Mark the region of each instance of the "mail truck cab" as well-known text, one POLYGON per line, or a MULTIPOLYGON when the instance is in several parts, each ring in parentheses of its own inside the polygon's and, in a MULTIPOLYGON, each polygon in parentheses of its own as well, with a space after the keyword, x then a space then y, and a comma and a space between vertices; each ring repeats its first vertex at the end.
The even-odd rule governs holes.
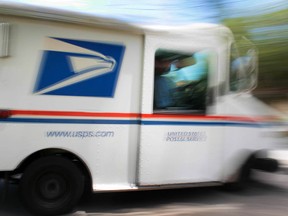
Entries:
POLYGON ((53 215, 68 212, 75 206, 85 190, 100 192, 156 189, 210 185, 218 185, 246 180, 252 168, 270 171, 277 170, 277 161, 268 158, 264 153, 275 147, 284 140, 269 136, 262 136, 281 124, 271 119, 280 115, 253 97, 249 92, 256 85, 257 69, 257 51, 252 45, 244 53, 238 53, 231 31, 222 25, 206 24, 196 24, 185 26, 144 26, 98 17, 84 13, 8 3, 0 4, 0 52, 0 170, 3 177, 19 181, 20 196, 27 209, 38 215, 53 215))

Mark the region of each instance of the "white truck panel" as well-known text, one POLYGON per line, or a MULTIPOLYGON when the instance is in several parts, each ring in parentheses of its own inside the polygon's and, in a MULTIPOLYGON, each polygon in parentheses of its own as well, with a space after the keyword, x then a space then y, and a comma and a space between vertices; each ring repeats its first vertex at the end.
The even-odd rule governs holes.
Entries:
MULTIPOLYGON (((140 92, 142 72, 142 51, 143 41, 141 35, 132 35, 127 33, 69 24, 58 23, 6 16, 2 19, 11 24, 10 57, 6 58, 0 58, 0 91, 1 109, 8 109, 21 111, 32 110, 40 111, 40 114, 36 115, 29 113, 17 115, 25 122, 17 123, 1 123, 0 129, 1 139, 5 140, 2 144, 0 156, 3 160, 0 165, 0 170, 13 170, 29 155, 42 149, 53 148, 63 149, 76 154, 87 164, 94 181, 95 188, 102 184, 108 184, 127 185, 135 182, 136 159, 138 126, 134 124, 97 124, 93 124, 85 122, 74 124, 70 122, 81 120, 88 121, 113 120, 108 113, 124 113, 125 116, 115 117, 120 121, 130 121, 129 113, 139 113, 140 105, 140 92), (36 95, 33 91, 41 62, 42 52, 51 48, 47 42, 48 37, 68 38, 86 41, 120 44, 125 46, 125 53, 122 63, 114 96, 109 98, 49 95, 36 95), (91 132, 95 133, 99 131, 113 131, 113 137, 92 137, 81 138, 79 132, 87 133, 91 132), (48 132, 65 133, 58 137, 47 137, 48 132), (54 115, 53 111, 64 111, 64 116, 54 115), (97 113, 105 113, 104 117, 97 117, 97 113), (83 112, 93 113, 93 115, 84 116, 83 112), (75 112, 81 112, 81 115, 74 115, 75 112), (47 124, 40 121, 53 121, 47 124), (47 116, 46 111, 51 113, 47 116), (41 111, 45 113, 42 116, 41 111), (92 116, 96 113, 96 117, 92 116), (69 137, 69 135, 77 137, 69 137)), ((59 50, 67 49, 62 43, 63 47, 55 47, 59 50)))
POLYGON ((6 58, 0 58, 1 82, 0 90, 1 104, 1 108, 25 109, 44 110, 75 110, 88 111, 111 112, 139 112, 139 103, 136 98, 139 98, 140 90, 140 79, 142 75, 142 52, 143 40, 141 35, 136 35, 115 31, 99 29, 93 29, 93 27, 82 26, 70 24, 57 23, 23 18, 7 17, 2 16, 5 21, 11 23, 10 57, 6 58), (116 89, 114 98, 88 97, 84 97, 48 96, 44 95, 40 96, 32 95, 41 61, 42 51, 49 49, 45 43, 48 37, 66 38, 87 41, 104 42, 114 44, 120 44, 125 46, 125 54, 122 63, 118 81, 116 89), (7 92, 7 88, 12 89, 7 92), (13 83, 22 83, 16 85, 13 83), (13 85, 13 88, 9 87, 13 85))
POLYGON ((159 125, 155 122, 156 125, 143 126, 141 130, 142 134, 140 154, 139 181, 140 185, 153 185, 172 184, 189 183, 221 181, 222 176, 223 156, 223 131, 221 127, 209 126, 198 126, 194 125, 181 126, 180 122, 178 126, 168 125, 159 125))
POLYGON ((2 161, 0 165, 0 170, 14 170, 26 157, 39 150, 53 148, 66 150, 79 156, 84 161, 92 175, 95 188, 101 189, 101 185, 129 185, 135 183, 136 157, 136 145, 138 126, 116 125, 111 125, 55 124, 30 124, 20 123, 14 124, 10 123, 1 127, 1 137, 7 141, 2 143, 1 154, 2 161), (85 137, 84 133, 88 133, 93 132, 95 137, 85 137), (98 135, 96 136, 96 132, 103 132, 98 135))

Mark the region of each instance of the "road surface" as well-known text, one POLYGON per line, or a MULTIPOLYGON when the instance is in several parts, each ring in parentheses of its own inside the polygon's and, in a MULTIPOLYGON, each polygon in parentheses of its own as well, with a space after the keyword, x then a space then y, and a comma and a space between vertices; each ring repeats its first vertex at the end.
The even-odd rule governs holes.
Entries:
MULTIPOLYGON (((65 216, 141 216, 176 216, 191 216, 247 216, 284 216, 288 215, 288 175, 281 174, 268 174, 259 172, 254 174, 253 181, 246 190, 238 192, 229 192, 225 191, 220 187, 213 187, 185 189, 154 191, 95 194, 88 200, 82 200, 80 204, 76 207, 75 212, 65 216)), ((17 186, 10 184, 8 193, 5 200, 0 203, 0 216, 28 216, 30 215, 22 206, 18 199, 17 192, 17 186)), ((3 190, 3 181, 0 185, 1 193, 3 190)))

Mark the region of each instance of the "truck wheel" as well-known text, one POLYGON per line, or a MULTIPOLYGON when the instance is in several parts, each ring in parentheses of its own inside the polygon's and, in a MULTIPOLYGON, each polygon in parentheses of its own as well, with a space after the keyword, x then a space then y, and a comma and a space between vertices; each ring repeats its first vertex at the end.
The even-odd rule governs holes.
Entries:
POLYGON ((247 188, 248 184, 250 180, 252 168, 255 160, 254 156, 250 156, 247 161, 243 164, 240 170, 239 169, 238 178, 237 177, 236 181, 227 183, 224 184, 224 188, 229 191, 238 191, 247 188))
POLYGON ((20 184, 20 197, 25 207, 31 212, 36 215, 55 215, 67 213, 75 206, 81 197, 84 189, 84 177, 78 167, 71 161, 67 159, 56 156, 46 156, 48 157, 41 158, 35 161, 24 171, 20 184))

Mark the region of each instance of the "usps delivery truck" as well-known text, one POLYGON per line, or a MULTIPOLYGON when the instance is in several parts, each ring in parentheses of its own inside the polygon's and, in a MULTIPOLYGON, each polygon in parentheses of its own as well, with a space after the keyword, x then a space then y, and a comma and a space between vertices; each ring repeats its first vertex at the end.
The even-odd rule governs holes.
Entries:
POLYGON ((20 196, 25 206, 36 215, 54 215, 69 212, 81 197, 84 191, 90 190, 95 192, 126 191, 187 187, 245 182, 252 168, 267 171, 276 171, 278 162, 268 157, 267 150, 277 148, 284 140, 274 137, 272 131, 280 132, 277 121, 278 113, 263 104, 249 93, 256 86, 257 70, 257 50, 253 45, 237 46, 229 29, 220 25, 208 24, 197 24, 173 27, 136 25, 84 13, 59 10, 40 7, 12 4, 8 2, 0 4, 0 166, 1 176, 19 182, 20 196))

